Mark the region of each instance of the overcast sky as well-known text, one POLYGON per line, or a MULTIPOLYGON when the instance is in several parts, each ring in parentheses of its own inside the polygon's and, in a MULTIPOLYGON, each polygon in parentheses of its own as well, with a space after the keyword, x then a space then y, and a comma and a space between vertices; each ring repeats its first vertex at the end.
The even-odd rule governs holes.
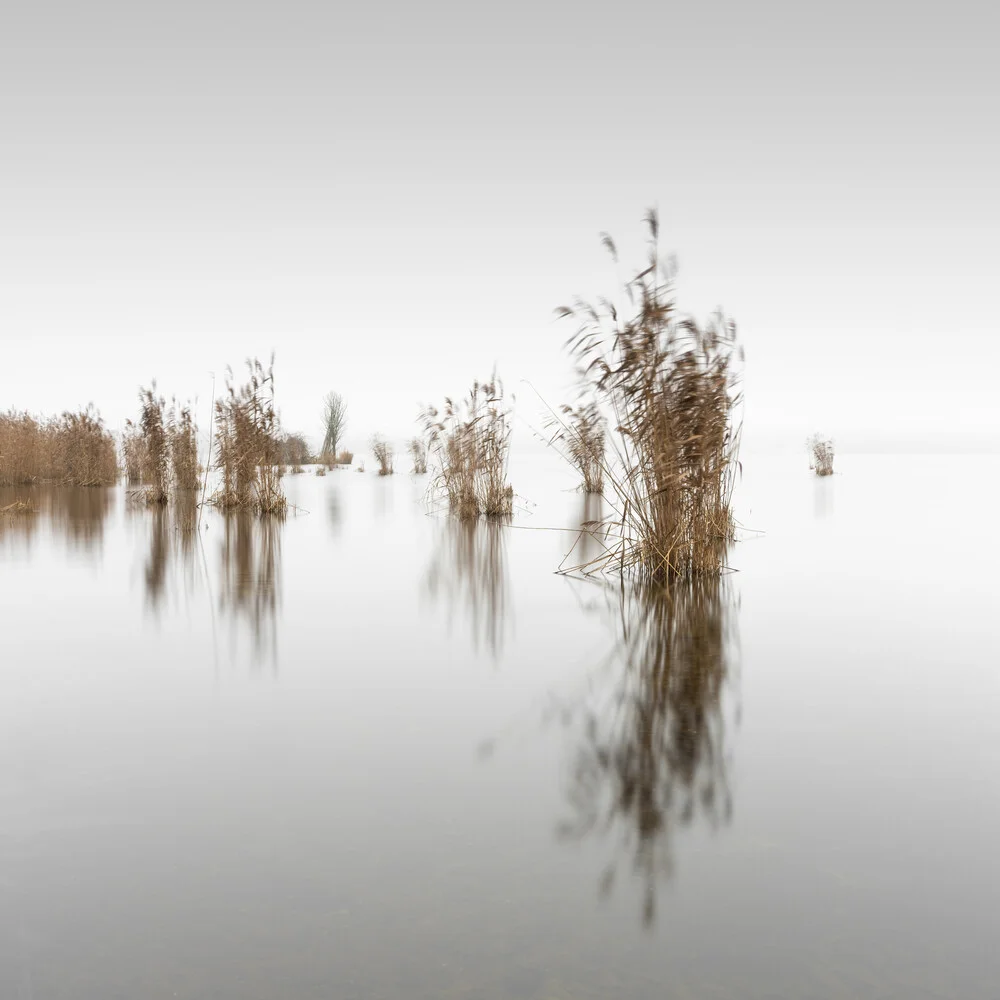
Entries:
POLYGON ((420 404, 462 392, 496 362, 527 423, 540 424, 539 403, 519 380, 530 379, 554 404, 567 394, 572 375, 552 309, 579 293, 588 298, 615 289, 616 273, 597 243, 602 229, 614 234, 628 263, 640 259, 643 211, 659 205, 665 247, 679 256, 679 305, 701 316, 720 305, 735 318, 746 348, 747 437, 799 441, 815 429, 855 440, 1000 432, 995 392, 1000 154, 1000 77, 991 4, 924 9, 912 4, 625 4, 47 3, 34 1, 5 10, 0 31, 0 406, 50 412, 94 401, 113 428, 135 412, 137 387, 155 377, 166 395, 198 396, 205 416, 213 372, 275 350, 278 402, 286 426, 319 441, 321 397, 333 387, 350 401, 348 444, 358 448, 373 429, 405 439, 420 404))

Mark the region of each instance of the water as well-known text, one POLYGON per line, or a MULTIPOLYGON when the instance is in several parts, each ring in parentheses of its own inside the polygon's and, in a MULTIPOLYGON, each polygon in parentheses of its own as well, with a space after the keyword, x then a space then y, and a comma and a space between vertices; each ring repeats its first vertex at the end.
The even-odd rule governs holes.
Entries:
POLYGON ((737 505, 747 531, 721 584, 657 599, 570 580, 553 572, 577 538, 569 529, 594 515, 556 459, 528 457, 513 467, 514 488, 532 501, 510 527, 460 525, 426 512, 423 480, 341 471, 284 480, 296 512, 281 526, 184 508, 162 512, 130 507, 121 491, 33 491, 40 513, 0 526, 0 997, 38 1000, 352 998, 675 998, 992 997, 996 991, 995 913, 1000 891, 1000 773, 997 543, 985 516, 998 479, 983 457, 838 456, 836 476, 818 481, 798 456, 746 456, 737 505))

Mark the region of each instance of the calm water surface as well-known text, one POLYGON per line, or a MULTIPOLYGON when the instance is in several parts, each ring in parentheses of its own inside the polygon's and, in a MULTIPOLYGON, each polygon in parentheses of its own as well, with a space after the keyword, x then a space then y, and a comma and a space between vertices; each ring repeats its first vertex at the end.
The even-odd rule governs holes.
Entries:
POLYGON ((999 481, 990 457, 838 456, 838 475, 818 481, 798 456, 745 456, 737 506, 746 530, 721 583, 657 596, 570 580, 552 572, 578 540, 573 528, 599 514, 555 458, 522 458, 511 471, 515 489, 527 499, 512 526, 462 525, 426 511, 423 479, 340 472, 284 480, 297 512, 280 525, 194 509, 136 510, 119 490, 0 491, 0 506, 30 493, 39 513, 0 526, 0 997, 39 1000, 426 998, 990 998, 998 995, 997 911, 1000 900, 1000 647, 996 634, 998 546, 986 513, 999 481))

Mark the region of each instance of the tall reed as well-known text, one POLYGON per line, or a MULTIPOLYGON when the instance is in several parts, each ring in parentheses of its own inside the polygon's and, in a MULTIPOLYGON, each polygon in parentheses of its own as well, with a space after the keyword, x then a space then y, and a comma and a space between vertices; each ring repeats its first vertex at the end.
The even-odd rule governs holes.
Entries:
POLYGON ((394 473, 393 462, 394 453, 391 445, 383 438, 377 434, 371 438, 370 446, 378 464, 378 475, 382 476, 390 475, 394 473))
POLYGON ((80 486, 101 486, 116 483, 119 473, 115 439, 106 428, 98 412, 90 405, 85 409, 75 412, 64 412, 60 417, 38 418, 24 412, 11 411, 0 415, 0 485, 13 485, 43 482, 80 486))
POLYGON ((181 406, 174 400, 168 415, 167 426, 174 488, 183 491, 195 491, 199 484, 199 469, 197 439, 197 426, 190 405, 181 406))
POLYGON ((125 423, 125 428, 121 438, 121 465, 128 485, 138 485, 142 479, 142 471, 145 463, 144 444, 140 428, 128 418, 125 423))
POLYGON ((274 406, 273 355, 269 367, 265 370, 259 360, 247 360, 248 376, 246 383, 240 386, 234 385, 232 369, 227 369, 226 394, 215 403, 216 447, 216 464, 221 473, 221 483, 210 501, 224 509, 247 510, 262 514, 284 514, 288 505, 281 487, 279 469, 278 419, 274 406))
POLYGON ((155 396, 155 380, 150 388, 140 388, 139 397, 141 412, 139 425, 143 443, 143 462, 142 479, 146 485, 145 498, 148 503, 166 504, 169 496, 170 472, 170 453, 166 411, 164 398, 155 396))
POLYGON ((408 445, 408 449, 412 460, 412 472, 419 475, 426 474, 428 470, 427 463, 427 443, 420 438, 412 438, 408 445))
POLYGON ((811 455, 811 463, 810 468, 815 470, 817 476, 827 476, 833 474, 834 446, 832 440, 824 439, 820 434, 814 434, 807 442, 807 447, 811 455))
MULTIPOLYGON (((742 360, 734 324, 717 314, 705 327, 679 314, 672 298, 673 269, 659 257, 657 216, 652 210, 646 217, 649 232, 647 264, 624 284, 619 306, 605 299, 558 310, 560 316, 577 318, 581 326, 567 344, 579 364, 584 381, 613 416, 615 431, 613 442, 619 469, 608 477, 614 495, 613 512, 603 526, 607 536, 615 538, 606 555, 588 569, 628 571, 650 580, 665 580, 699 573, 719 574, 735 528, 730 506, 739 446, 739 431, 732 418, 739 400, 737 362, 742 360)), ((602 241, 617 262, 617 250, 606 234, 602 241)))
POLYGON ((505 402, 503 386, 494 371, 488 382, 475 381, 468 395, 459 405, 446 397, 443 412, 429 406, 423 411, 421 418, 431 453, 439 470, 435 481, 446 497, 451 511, 461 518, 509 516, 513 511, 513 487, 507 482, 511 420, 511 411, 505 402))
POLYGON ((581 474, 583 490, 587 493, 602 493, 604 485, 605 455, 605 421, 596 403, 592 401, 575 408, 566 404, 561 407, 562 417, 556 419, 557 429, 552 441, 559 441, 565 446, 567 458, 581 474))

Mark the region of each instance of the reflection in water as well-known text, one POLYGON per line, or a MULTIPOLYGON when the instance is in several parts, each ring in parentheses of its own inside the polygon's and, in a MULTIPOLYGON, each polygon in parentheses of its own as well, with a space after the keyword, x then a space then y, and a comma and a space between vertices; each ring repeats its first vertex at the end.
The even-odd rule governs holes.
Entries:
POLYGON ((327 493, 327 513, 333 536, 339 534, 342 527, 343 517, 342 505, 338 489, 334 488, 327 493))
POLYGON ((0 527, 0 535, 11 540, 17 539, 29 546, 43 526, 48 525, 54 535, 61 535, 73 546, 85 550, 99 550, 103 542, 105 522, 112 508, 116 491, 106 487, 45 486, 0 487, 0 508, 19 500, 29 504, 35 512, 3 518, 0 527))
POLYGON ((505 563, 506 549, 505 524, 494 519, 475 520, 446 518, 442 522, 442 534, 437 543, 434 559, 426 577, 427 590, 432 598, 442 597, 450 611, 449 619, 465 605, 471 625, 474 647, 478 650, 481 641, 485 643, 495 659, 499 656, 511 621, 508 607, 509 587, 505 563))
POLYGON ((604 499, 602 494, 584 492, 582 508, 580 516, 580 526, 586 529, 581 534, 577 554, 580 564, 587 564, 600 555, 605 551, 605 547, 594 533, 603 520, 604 506, 604 499))
POLYGON ((197 506, 194 497, 185 495, 179 497, 169 505, 154 505, 149 508, 132 505, 132 513, 149 519, 149 548, 144 569, 145 590, 148 604, 155 610, 159 608, 163 601, 171 563, 179 567, 184 577, 184 590, 190 590, 195 566, 195 551, 197 540, 197 506))
POLYGON ((249 624, 255 656, 266 648, 270 650, 273 665, 277 663, 276 620, 280 585, 281 541, 282 522, 279 518, 261 517, 243 512, 236 512, 224 516, 224 537, 221 549, 222 571, 220 606, 236 622, 242 618, 249 624))
MULTIPOLYGON (((730 670, 735 642, 735 608, 727 578, 707 578, 665 586, 607 590, 608 606, 615 608, 618 651, 623 667, 618 683, 604 705, 588 704, 584 716, 585 735, 572 768, 570 799, 574 815, 560 830, 568 838, 581 838, 596 831, 617 833, 635 871, 645 882, 643 924, 654 922, 657 879, 670 874, 672 829, 698 820, 716 826, 731 819, 731 796, 728 788, 721 695, 730 670)), ((616 871, 614 862, 602 878, 602 892, 610 891, 616 871)))
POLYGON ((814 477, 814 512, 817 519, 830 517, 833 512, 834 486, 834 477, 829 476, 825 477, 814 477))

